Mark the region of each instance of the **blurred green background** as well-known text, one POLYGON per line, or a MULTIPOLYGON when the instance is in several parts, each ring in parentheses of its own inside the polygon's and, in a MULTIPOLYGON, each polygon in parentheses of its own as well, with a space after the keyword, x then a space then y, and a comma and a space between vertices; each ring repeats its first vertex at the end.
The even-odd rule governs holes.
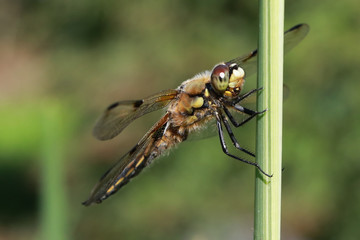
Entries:
MULTIPOLYGON (((91 135, 92 126, 105 107, 114 101, 141 98, 164 89, 175 88, 183 81, 219 62, 239 56, 256 48, 258 25, 258 6, 256 1, 122 1, 15 0, 0 2, 0 236, 0 240, 37 239, 181 239, 196 240, 219 239, 253 239, 254 168, 230 159, 223 154, 217 138, 186 142, 158 161, 116 194, 101 204, 87 207, 81 205, 98 179, 119 157, 130 149, 162 114, 157 112, 136 121, 114 140, 103 142, 95 140, 91 135)), ((359 159, 360 127, 360 47, 360 20, 358 0, 300 1, 290 0, 286 2, 285 29, 302 22, 308 23, 312 29, 306 39, 287 56, 284 73, 285 81, 290 89, 290 96, 284 104, 283 187, 283 239, 358 239, 360 235, 360 163, 359 159)), ((254 150, 255 123, 253 122, 236 132, 245 147, 254 150)), ((246 84, 249 89, 255 86, 256 78, 251 76, 246 84)))

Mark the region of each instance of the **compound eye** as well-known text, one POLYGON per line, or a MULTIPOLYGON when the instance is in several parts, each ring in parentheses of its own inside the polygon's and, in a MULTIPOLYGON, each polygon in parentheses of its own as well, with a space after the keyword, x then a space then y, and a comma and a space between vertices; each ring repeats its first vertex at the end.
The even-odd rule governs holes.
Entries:
POLYGON ((220 65, 215 66, 211 74, 211 85, 216 92, 222 93, 228 88, 229 84, 229 68, 227 65, 223 64, 218 64, 220 65))

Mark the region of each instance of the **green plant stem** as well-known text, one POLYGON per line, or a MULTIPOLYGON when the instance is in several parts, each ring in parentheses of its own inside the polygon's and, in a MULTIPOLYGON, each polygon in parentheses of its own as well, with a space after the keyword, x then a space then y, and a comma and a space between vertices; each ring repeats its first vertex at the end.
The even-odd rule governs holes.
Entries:
POLYGON ((260 0, 259 5, 260 23, 259 40, 258 81, 258 87, 263 87, 263 89, 258 95, 258 112, 267 108, 267 112, 258 117, 257 128, 257 132, 256 155, 258 164, 268 173, 274 175, 270 179, 256 170, 255 210, 254 239, 259 240, 275 240, 280 239, 281 224, 281 179, 282 125, 283 78, 283 40, 284 32, 283 28, 284 10, 284 0, 260 0))
POLYGON ((49 99, 44 102, 43 119, 43 125, 42 154, 42 190, 41 213, 42 221, 41 228, 42 234, 41 239, 61 240, 68 239, 67 229, 66 202, 65 198, 66 194, 65 190, 64 167, 64 151, 65 139, 64 132, 65 132, 63 111, 60 104, 56 101, 49 99))

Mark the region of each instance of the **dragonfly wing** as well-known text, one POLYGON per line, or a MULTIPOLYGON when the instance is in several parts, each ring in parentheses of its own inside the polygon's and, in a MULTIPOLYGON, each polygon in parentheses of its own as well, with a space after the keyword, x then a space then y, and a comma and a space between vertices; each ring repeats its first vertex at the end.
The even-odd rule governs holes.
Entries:
POLYGON ((127 178, 125 182, 125 177, 131 168, 131 165, 136 165, 135 162, 138 157, 139 153, 143 151, 145 144, 140 145, 136 145, 135 151, 131 151, 126 154, 119 159, 117 163, 110 168, 100 179, 91 192, 90 197, 82 205, 88 206, 94 203, 100 203, 129 181, 127 178))
POLYGON ((89 198, 82 204, 87 206, 93 203, 100 203, 111 195, 113 194, 130 181, 130 179, 134 177, 141 172, 142 169, 149 164, 149 158, 152 158, 152 154, 154 150, 156 143, 162 136, 170 114, 167 113, 154 125, 138 143, 135 147, 118 160, 118 162, 113 166, 101 177, 99 181, 95 186, 92 191, 89 198))
MULTIPOLYGON (((237 105, 240 105, 250 109, 255 110, 256 108, 256 93, 253 94, 247 97, 240 101, 237 105)), ((290 94, 290 90, 288 86, 285 84, 283 84, 283 101, 287 100, 290 94)), ((246 94, 246 93, 239 95, 242 96, 246 94)))
POLYGON ((216 120, 215 118, 210 120, 206 123, 199 129, 190 133, 187 138, 187 141, 196 141, 206 139, 212 137, 219 135, 218 134, 216 126, 216 120))
POLYGON ((154 111, 163 108, 168 105, 170 101, 174 99, 177 95, 179 91, 173 90, 166 90, 161 92, 154 95, 148 97, 142 100, 126 101, 120 101, 110 105, 103 114, 98 120, 93 130, 93 134, 97 139, 102 140, 106 140, 111 139, 118 135, 124 128, 134 120, 146 114, 154 111))
POLYGON ((286 53, 288 52, 296 46, 305 38, 308 33, 310 29, 310 28, 308 24, 299 24, 295 26, 286 31, 284 37, 284 53, 286 53))
MULTIPOLYGON (((284 53, 288 52, 303 40, 309 31, 309 25, 305 24, 299 24, 286 31, 284 37, 284 53)), ((241 68, 243 68, 246 74, 246 76, 250 76, 250 75, 255 73, 257 69, 257 58, 258 50, 256 49, 250 53, 240 57, 234 59, 227 62, 226 64, 230 65, 230 64, 234 63, 238 64, 241 68)))

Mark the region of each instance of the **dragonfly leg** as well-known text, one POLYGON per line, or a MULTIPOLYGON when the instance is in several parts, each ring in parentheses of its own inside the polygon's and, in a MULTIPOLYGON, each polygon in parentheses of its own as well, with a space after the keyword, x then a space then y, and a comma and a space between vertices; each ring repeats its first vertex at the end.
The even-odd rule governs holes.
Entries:
POLYGON ((259 112, 254 111, 250 109, 248 109, 238 105, 235 105, 234 107, 235 109, 248 115, 250 115, 250 116, 242 121, 243 122, 238 123, 227 108, 225 107, 223 107, 224 110, 226 114, 229 118, 232 124, 236 127, 237 127, 241 126, 249 121, 256 116, 263 113, 267 111, 267 109, 264 110, 259 112))
POLYGON ((235 159, 245 163, 248 164, 255 166, 260 172, 269 177, 271 177, 273 176, 266 173, 266 172, 262 170, 258 163, 249 161, 246 160, 238 157, 234 155, 230 154, 227 148, 224 138, 223 131, 221 123, 221 121, 218 115, 217 116, 217 125, 220 141, 222 148, 223 152, 227 155, 235 159))
POLYGON ((248 97, 254 93, 259 91, 263 89, 262 87, 258 88, 252 90, 248 92, 243 95, 238 96, 237 98, 232 101, 233 106, 234 105, 239 102, 248 97))
POLYGON ((238 142, 233 132, 232 131, 231 127, 226 117, 221 114, 220 113, 221 121, 223 122, 226 129, 229 135, 234 146, 238 149, 254 157, 255 157, 255 154, 241 147, 238 142))

